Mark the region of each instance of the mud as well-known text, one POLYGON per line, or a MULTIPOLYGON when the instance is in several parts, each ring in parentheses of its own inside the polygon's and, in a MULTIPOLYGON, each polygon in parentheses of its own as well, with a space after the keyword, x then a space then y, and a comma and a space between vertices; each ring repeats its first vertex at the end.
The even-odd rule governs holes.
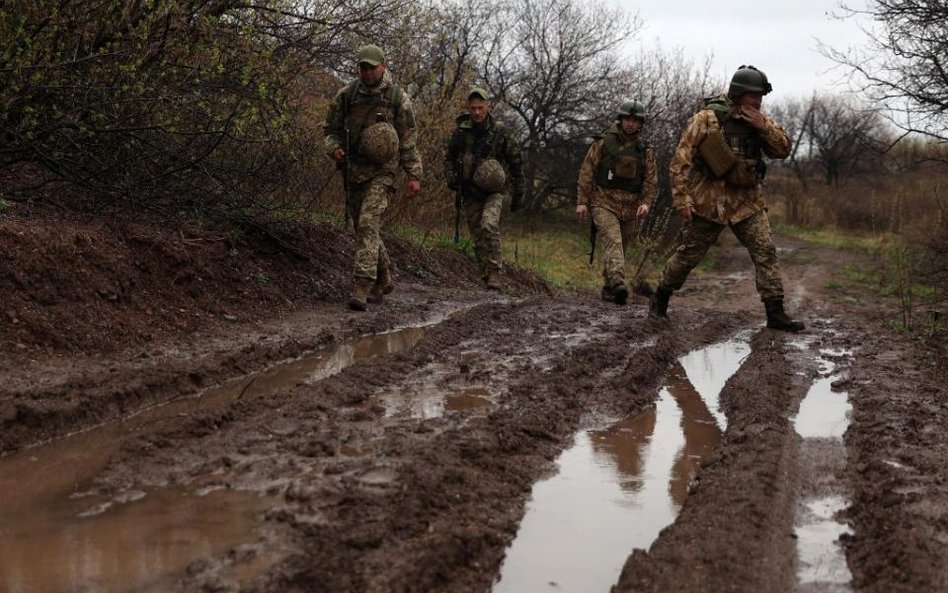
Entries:
MULTIPOLYGON (((555 480, 577 446, 644 450, 632 429, 675 409, 719 436, 711 442, 684 430, 670 442, 680 480, 657 480, 674 502, 667 524, 649 528, 632 514, 574 530, 589 532, 618 559, 607 579, 595 570, 595 591, 936 591, 948 589, 948 396, 939 358, 894 330, 884 313, 890 305, 865 292, 847 297, 825 287, 844 257, 809 245, 780 239, 788 308, 809 324, 802 337, 766 330, 746 256, 733 241, 724 241, 715 269, 689 282, 670 302, 671 323, 650 321, 641 297, 620 308, 583 293, 554 293, 529 274, 510 269, 501 294, 480 289, 475 265, 459 254, 391 241, 398 290, 363 315, 344 309, 351 238, 332 226, 296 230, 294 238, 315 256, 297 259, 264 240, 235 246, 209 236, 61 220, 51 223, 24 215, 0 219, 0 242, 10 256, 0 269, 4 302, 0 399, 1 550, 0 589, 20 592, 125 590, 287 592, 478 592, 503 590, 504 568, 542 485, 555 480), (848 395, 849 425, 828 450, 822 437, 800 436, 795 425, 814 386, 834 396, 848 395), (808 511, 843 528, 821 541, 827 553, 797 543, 807 535, 808 511), (136 572, 126 550, 141 539, 153 542, 155 570, 136 572), (828 558, 836 551, 848 570, 816 577, 806 569, 828 558), (701 381, 679 365, 697 355, 720 374, 701 381), (411 335, 396 346, 355 354, 357 344, 378 343, 378 335, 411 335), (177 507, 184 517, 185 533, 159 517, 177 507), (109 547, 74 534, 108 533, 109 547), (741 364, 716 357, 727 343, 741 364), (42 577, 28 577, 31 566, 49 567, 42 577), (168 525, 165 535, 154 535, 150 525, 168 525)), ((545 524, 598 516, 594 501, 571 505, 562 505, 545 524)), ((590 590, 553 577, 521 591, 590 590)), ((678 430, 682 420, 662 425, 661 433, 678 430)))

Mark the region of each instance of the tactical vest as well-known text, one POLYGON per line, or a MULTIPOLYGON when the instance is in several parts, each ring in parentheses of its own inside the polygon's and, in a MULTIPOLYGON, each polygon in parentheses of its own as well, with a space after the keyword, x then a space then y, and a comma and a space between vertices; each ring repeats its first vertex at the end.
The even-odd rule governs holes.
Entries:
POLYGON ((497 154, 498 144, 503 132, 501 124, 494 122, 493 127, 480 136, 474 134, 473 127, 461 127, 463 142, 460 153, 462 177, 465 181, 465 185, 473 187, 473 173, 483 161, 492 158, 503 161, 502 157, 497 154))
POLYGON ((388 86, 382 93, 374 94, 367 94, 359 93, 359 81, 355 80, 347 88, 344 95, 344 110, 345 126, 348 131, 350 148, 353 152, 354 160, 361 162, 369 162, 366 158, 359 154, 357 148, 360 142, 363 130, 378 122, 388 122, 394 126, 404 99, 404 94, 400 87, 396 85, 388 86))
POLYGON ((612 126, 602 137, 603 145, 602 155, 596 175, 596 184, 607 189, 618 189, 634 193, 640 193, 644 182, 645 172, 645 153, 647 146, 641 141, 633 143, 620 143, 619 136, 612 126))
MULTIPOLYGON (((750 185, 754 184, 765 176, 767 167, 763 159, 763 146, 759 133, 750 123, 740 119, 729 117, 731 107, 715 99, 705 101, 705 107, 713 112, 719 123, 726 143, 738 159, 742 168, 751 170, 749 179, 736 180, 734 173, 726 178, 738 185, 750 185)), ((694 162, 696 167, 707 174, 713 175, 709 166, 700 155, 696 155, 694 162)), ((746 174, 739 177, 747 177, 746 174)))

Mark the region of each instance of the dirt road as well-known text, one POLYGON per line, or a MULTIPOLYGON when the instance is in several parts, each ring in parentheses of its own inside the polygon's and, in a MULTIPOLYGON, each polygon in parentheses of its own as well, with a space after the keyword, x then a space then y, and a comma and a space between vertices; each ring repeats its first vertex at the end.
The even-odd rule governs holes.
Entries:
MULTIPOLYGON (((713 271, 693 279, 671 302, 669 324, 648 320, 644 299, 620 308, 586 295, 553 295, 528 276, 512 274, 502 295, 480 290, 467 260, 395 246, 399 287, 385 304, 361 315, 347 311, 334 291, 290 307, 263 306, 253 317, 252 294, 194 326, 156 325, 145 345, 117 332, 111 348, 89 330, 83 351, 71 347, 81 336, 41 349, 21 330, 34 307, 7 308, 5 327, 19 336, 7 345, 0 396, 3 456, 0 460, 0 589, 20 593, 151 591, 345 592, 630 591, 948 591, 948 393, 931 357, 892 328, 871 296, 825 288, 842 256, 812 246, 781 240, 789 309, 807 322, 807 332, 793 336, 765 329, 746 255, 728 241, 713 271)), ((344 277, 346 245, 326 265, 344 277)), ((4 284, 12 291, 30 286, 22 281, 4 284)), ((153 301, 149 310, 178 308, 153 301)))

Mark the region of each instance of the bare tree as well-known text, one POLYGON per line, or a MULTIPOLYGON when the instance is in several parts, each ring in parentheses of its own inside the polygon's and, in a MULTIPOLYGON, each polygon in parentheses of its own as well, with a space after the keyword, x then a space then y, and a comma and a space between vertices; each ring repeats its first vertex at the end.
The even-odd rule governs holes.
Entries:
POLYGON ((861 49, 842 50, 823 45, 821 49, 824 54, 849 70, 855 88, 889 111, 894 122, 906 132, 917 132, 948 142, 948 46, 948 4, 942 1, 918 0, 873 0, 863 9, 853 9, 843 5, 844 16, 851 18, 864 17, 872 24, 865 27, 867 46, 861 49))
POLYGON ((480 70, 482 77, 496 95, 511 110, 522 139, 527 183, 526 209, 551 208, 571 197, 571 188, 584 150, 583 145, 596 115, 603 112, 605 104, 612 102, 613 93, 606 90, 615 88, 622 74, 618 50, 642 27, 639 18, 597 3, 589 4, 573 0, 518 0, 507 5, 498 5, 493 15, 492 29, 495 33, 484 54, 480 70))

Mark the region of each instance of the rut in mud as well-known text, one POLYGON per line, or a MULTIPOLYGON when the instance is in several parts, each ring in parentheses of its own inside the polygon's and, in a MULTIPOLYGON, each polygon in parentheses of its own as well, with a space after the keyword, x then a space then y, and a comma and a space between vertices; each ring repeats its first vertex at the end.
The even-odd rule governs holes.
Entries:
POLYGON ((161 345, 146 357, 122 356, 105 363, 70 356, 11 369, 4 397, 4 455, 0 469, 0 584, 17 593, 65 591, 253 591, 257 592, 526 591, 938 591, 946 585, 945 392, 936 372, 902 339, 864 309, 846 307, 820 296, 827 270, 800 245, 784 267, 792 305, 808 319, 808 332, 795 336, 762 329, 762 311, 740 256, 722 258, 722 268, 695 280, 672 301, 670 325, 647 320, 643 300, 620 309, 586 294, 542 295, 510 276, 511 289, 499 297, 458 281, 437 287, 400 276, 399 289, 383 307, 361 316, 330 303, 267 322, 235 326, 211 339, 161 345), (834 431, 821 432, 834 401, 834 431))

